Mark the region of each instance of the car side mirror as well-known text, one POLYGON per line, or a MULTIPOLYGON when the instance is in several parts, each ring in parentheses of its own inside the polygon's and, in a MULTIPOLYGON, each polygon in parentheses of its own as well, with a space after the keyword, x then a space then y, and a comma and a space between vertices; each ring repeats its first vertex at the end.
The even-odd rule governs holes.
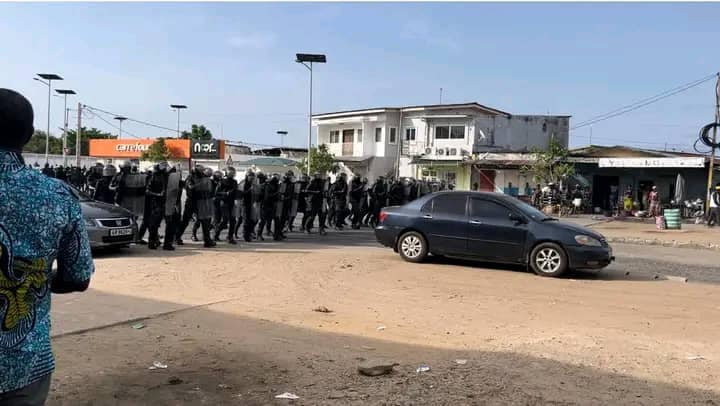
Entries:
POLYGON ((526 223, 526 219, 523 217, 515 213, 510 213, 508 216, 509 220, 519 224, 524 224, 526 223))

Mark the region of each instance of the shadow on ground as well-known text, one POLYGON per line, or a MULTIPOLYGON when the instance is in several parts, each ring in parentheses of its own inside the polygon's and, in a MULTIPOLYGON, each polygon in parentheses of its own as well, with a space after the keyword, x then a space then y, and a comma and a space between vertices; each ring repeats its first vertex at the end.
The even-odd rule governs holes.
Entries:
MULTIPOLYGON (((324 332, 321 326, 311 329, 294 327, 270 321, 236 316, 225 312, 232 310, 232 303, 225 303, 214 307, 186 310, 144 321, 144 329, 135 329, 126 324, 53 339, 57 362, 49 405, 247 405, 288 404, 273 397, 288 391, 299 396, 298 405, 403 405, 420 404, 445 405, 488 404, 591 404, 604 405, 635 404, 662 405, 717 404, 720 400, 718 393, 642 379, 593 367, 569 364, 550 359, 507 352, 451 350, 324 332), (376 377, 359 376, 355 368, 362 359, 384 357, 399 363, 392 375, 376 377), (167 364, 167 369, 148 370, 155 360, 167 364), (430 365, 430 372, 415 373, 420 364, 430 365), (455 359, 468 360, 460 366, 455 359)), ((173 304, 123 296, 108 301, 144 301, 147 307, 170 308, 173 304)), ((325 324, 333 323, 332 315, 326 315, 326 320, 325 324)))

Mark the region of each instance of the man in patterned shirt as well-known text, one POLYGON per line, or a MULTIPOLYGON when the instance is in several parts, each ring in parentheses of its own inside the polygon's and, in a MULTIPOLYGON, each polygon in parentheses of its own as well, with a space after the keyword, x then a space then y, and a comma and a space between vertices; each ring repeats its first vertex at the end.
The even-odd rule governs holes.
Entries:
POLYGON ((50 305, 51 293, 67 293, 87 290, 94 268, 87 233, 78 200, 65 183, 27 168, 20 153, 33 134, 33 109, 28 100, 12 90, 0 89, 0 405, 43 405, 47 397, 54 365, 50 336, 50 305), (57 271, 50 269, 57 260, 57 271))

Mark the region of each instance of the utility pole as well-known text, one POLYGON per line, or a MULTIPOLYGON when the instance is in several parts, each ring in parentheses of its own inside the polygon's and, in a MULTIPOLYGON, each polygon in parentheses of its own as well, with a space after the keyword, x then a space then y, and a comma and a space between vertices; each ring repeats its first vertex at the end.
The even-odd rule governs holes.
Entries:
POLYGON ((442 98, 443 100, 443 89, 441 86, 440 91, 439 105, 443 103, 442 98))
POLYGON ((589 145, 592 146, 593 129, 592 125, 589 126, 590 132, 589 141, 589 145))
POLYGON ((709 213, 709 207, 710 191, 713 187, 713 183, 714 167, 716 150, 715 145, 717 141, 717 124, 720 123, 720 73, 718 71, 715 92, 715 99, 716 103, 715 110, 715 121, 716 125, 713 127, 712 140, 713 145, 711 148, 711 152, 708 173, 708 179, 706 201, 706 213, 709 213))
POLYGON ((81 137, 82 125, 82 109, 83 107, 81 103, 78 103, 77 129, 76 136, 76 141, 75 145, 76 149, 76 167, 80 167, 81 142, 82 136, 81 137))

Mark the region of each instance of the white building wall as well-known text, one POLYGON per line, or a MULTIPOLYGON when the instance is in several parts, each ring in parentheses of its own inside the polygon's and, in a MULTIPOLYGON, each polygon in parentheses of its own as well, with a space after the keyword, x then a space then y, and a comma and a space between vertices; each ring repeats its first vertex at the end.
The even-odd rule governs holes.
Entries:
POLYGON ((534 147, 546 149, 552 136, 559 140, 562 146, 567 147, 569 135, 569 117, 517 115, 509 118, 502 116, 479 116, 475 118, 476 133, 477 141, 475 145, 475 152, 493 151, 512 152, 527 152, 534 147))

